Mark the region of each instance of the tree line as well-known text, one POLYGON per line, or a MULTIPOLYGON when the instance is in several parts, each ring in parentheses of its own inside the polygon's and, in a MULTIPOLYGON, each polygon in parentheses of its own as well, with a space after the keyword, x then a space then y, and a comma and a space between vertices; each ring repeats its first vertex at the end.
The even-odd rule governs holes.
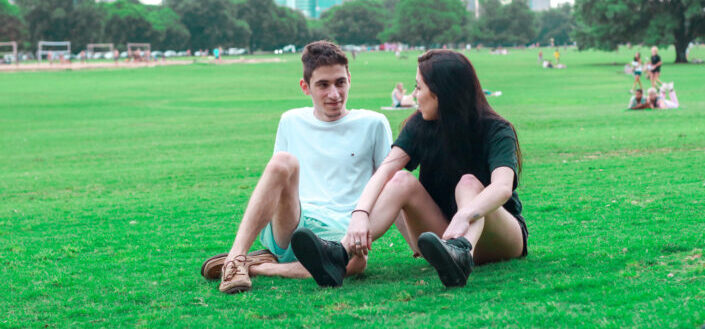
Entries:
POLYGON ((11 40, 19 41, 24 49, 34 49, 38 40, 71 41, 73 49, 84 49, 86 44, 110 42, 122 47, 128 42, 148 42, 155 49, 201 49, 217 47, 246 47, 252 51, 277 49, 291 43, 300 47, 313 40, 328 39, 343 44, 378 44, 384 42, 402 42, 407 44, 429 46, 452 43, 482 43, 489 46, 523 45, 535 42, 548 43, 551 37, 559 44, 570 42, 570 33, 574 25, 571 8, 567 6, 538 14, 530 11, 525 1, 514 1, 504 6, 499 0, 482 0, 483 13, 479 20, 466 10, 462 0, 357 0, 349 1, 325 11, 319 19, 307 19, 301 12, 277 5, 271 0, 166 0, 163 6, 145 5, 136 0, 117 0, 113 2, 96 2, 92 0, 16 0, 14 5, 5 0, 0 0, 0 41, 11 40))
POLYGON ((328 39, 343 44, 378 44, 384 42, 400 42, 416 46, 435 46, 460 43, 483 44, 487 46, 515 46, 535 43, 548 44, 552 39, 558 46, 576 41, 580 48, 616 49, 618 45, 628 42, 676 46, 677 61, 685 61, 685 50, 690 42, 705 35, 705 0, 577 0, 574 7, 567 5, 538 13, 529 10, 526 0, 513 0, 508 3, 498 0, 480 0, 480 18, 466 10, 465 0, 351 0, 325 11, 319 19, 307 19, 301 12, 277 5, 271 0, 164 0, 164 6, 143 5, 136 0, 118 0, 108 3, 91 0, 16 0, 16 5, 0 0, 0 41, 17 40, 27 49, 32 49, 39 40, 70 40, 74 49, 83 49, 87 43, 111 42, 121 46, 128 42, 148 42, 156 49, 199 49, 217 47, 247 47, 250 51, 278 49, 288 44, 301 46, 313 40, 328 39))

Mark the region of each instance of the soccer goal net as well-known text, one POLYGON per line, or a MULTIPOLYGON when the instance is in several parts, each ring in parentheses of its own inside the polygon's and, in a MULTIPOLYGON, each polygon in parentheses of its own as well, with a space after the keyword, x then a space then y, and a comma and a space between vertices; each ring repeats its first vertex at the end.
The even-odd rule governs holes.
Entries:
POLYGON ((114 50, 114 44, 112 43, 88 43, 86 47, 86 52, 88 56, 88 58, 92 58, 94 53, 95 53, 96 49, 112 54, 114 50))
POLYGON ((12 54, 11 61, 18 65, 19 61, 17 47, 17 42, 13 41, 9 41, 11 42, 0 42, 0 55, 3 55, 3 61, 4 59, 4 55, 8 54, 12 54), (6 50, 6 48, 11 48, 11 51, 6 50))
POLYGON ((38 45, 37 56, 37 60, 41 63, 43 57, 50 59, 55 60, 62 57, 65 58, 69 58, 71 54, 71 42, 67 41, 39 41, 38 45))
POLYGON ((127 43, 127 47, 128 57, 134 60, 139 61, 150 61, 149 55, 151 52, 151 44, 147 43, 127 43))

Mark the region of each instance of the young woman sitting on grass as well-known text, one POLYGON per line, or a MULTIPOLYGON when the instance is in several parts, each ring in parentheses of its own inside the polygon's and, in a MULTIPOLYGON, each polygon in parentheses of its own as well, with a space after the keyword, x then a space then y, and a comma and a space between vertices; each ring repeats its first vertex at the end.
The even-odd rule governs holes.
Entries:
POLYGON ((344 267, 348 255, 367 255, 373 241, 383 235, 396 220, 397 226, 415 253, 419 252, 437 271, 444 286, 464 286, 474 265, 521 257, 527 254, 527 228, 521 214, 522 206, 515 191, 521 166, 521 155, 516 133, 512 125, 493 110, 488 103, 470 61, 462 54, 447 50, 431 50, 419 57, 415 93, 419 110, 409 117, 386 159, 367 184, 353 213, 347 233, 340 243, 321 240, 303 229, 295 233, 292 239, 292 247, 297 257, 320 285, 339 285, 334 269, 344 267), (419 180, 410 172, 420 166, 419 180), (403 216, 397 221, 400 210, 403 216))

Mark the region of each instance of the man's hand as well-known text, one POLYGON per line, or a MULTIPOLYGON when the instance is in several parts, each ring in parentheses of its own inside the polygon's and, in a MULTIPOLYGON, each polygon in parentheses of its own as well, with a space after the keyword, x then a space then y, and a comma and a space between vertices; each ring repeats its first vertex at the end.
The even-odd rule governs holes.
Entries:
POLYGON ((353 213, 347 233, 343 239, 343 243, 347 248, 351 254, 362 256, 366 256, 371 248, 371 233, 369 229, 370 225, 369 218, 365 212, 358 211, 353 213))

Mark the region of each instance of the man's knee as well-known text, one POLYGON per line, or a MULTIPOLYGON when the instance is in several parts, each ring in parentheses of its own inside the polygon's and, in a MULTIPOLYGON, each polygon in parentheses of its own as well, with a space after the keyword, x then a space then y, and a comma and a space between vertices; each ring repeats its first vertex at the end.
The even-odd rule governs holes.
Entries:
POLYGON ((477 177, 471 174, 464 174, 460 179, 456 187, 456 191, 461 189, 476 192, 478 193, 484 189, 484 185, 477 178, 477 177))
POLYGON ((272 175, 279 175, 283 176, 288 177, 292 174, 298 170, 299 166, 298 159, 293 155, 289 153, 285 152, 276 152, 272 157, 267 165, 265 169, 265 173, 272 175))

